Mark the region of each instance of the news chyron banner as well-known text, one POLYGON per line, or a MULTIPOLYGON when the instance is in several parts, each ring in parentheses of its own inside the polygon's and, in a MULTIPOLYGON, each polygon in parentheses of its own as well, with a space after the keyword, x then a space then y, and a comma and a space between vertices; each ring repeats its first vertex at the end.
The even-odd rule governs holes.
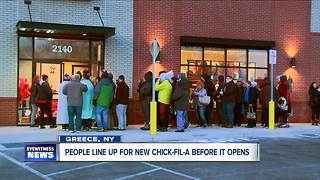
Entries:
POLYGON ((121 136, 97 136, 66 135, 58 137, 58 144, 29 144, 25 146, 25 161, 260 161, 260 154, 259 143, 189 143, 181 142, 169 143, 165 142, 161 143, 133 143, 121 142, 121 136))

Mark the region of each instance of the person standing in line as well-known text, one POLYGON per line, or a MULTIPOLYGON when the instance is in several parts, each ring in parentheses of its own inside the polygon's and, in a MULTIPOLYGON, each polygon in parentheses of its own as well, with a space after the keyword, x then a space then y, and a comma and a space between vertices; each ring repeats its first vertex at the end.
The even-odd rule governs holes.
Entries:
POLYGON ((81 83, 80 82, 80 75, 76 73, 76 74, 72 76, 72 81, 64 86, 63 90, 63 94, 67 96, 68 108, 69 125, 68 128, 72 133, 75 132, 79 132, 81 128, 81 119, 83 100, 83 92, 85 92, 88 90, 87 86, 81 83))
POLYGON ((127 121, 127 110, 129 99, 129 87, 125 82, 125 77, 122 75, 121 74, 118 78, 116 91, 115 100, 116 110, 118 121, 118 130, 124 130, 126 129, 127 121))
POLYGON ((234 108, 236 103, 237 89, 237 88, 234 82, 233 83, 233 78, 229 75, 227 76, 226 77, 226 83, 223 91, 220 91, 219 93, 222 97, 222 103, 223 109, 222 107, 223 113, 223 121, 225 122, 224 127, 227 128, 233 128, 234 114, 234 108))
POLYGON ((259 95, 259 101, 262 107, 262 120, 264 124, 264 127, 269 127, 269 103, 271 95, 270 90, 270 80, 267 78, 265 78, 262 83, 261 88, 261 93, 259 95))
POLYGON ((38 92, 39 87, 40 77, 39 75, 35 75, 33 78, 31 88, 30 105, 31 103, 31 120, 30 127, 35 127, 35 122, 36 116, 38 112, 38 108, 36 104, 37 100, 38 92))
POLYGON ((280 117, 282 118, 282 121, 279 126, 282 128, 288 128, 289 126, 288 122, 289 114, 290 112, 291 114, 291 99, 289 81, 288 83, 287 77, 286 75, 282 75, 281 77, 280 75, 280 82, 277 87, 277 90, 280 96, 280 97, 278 100, 278 106, 280 107, 279 116, 280 117))
POLYGON ((68 128, 69 120, 68 111, 68 107, 67 96, 63 94, 63 89, 69 82, 70 84, 70 77, 67 73, 66 75, 65 73, 63 82, 61 83, 59 87, 58 98, 58 105, 57 114, 56 125, 61 124, 63 129, 67 129, 68 128))
POLYGON ((177 84, 174 89, 171 98, 172 103, 173 101, 173 105, 177 113, 176 117, 177 125, 177 130, 174 132, 184 132, 186 120, 189 104, 189 84, 187 80, 183 74, 179 74, 178 76, 178 80, 177 84))
POLYGON ((145 121, 145 122, 144 126, 139 129, 144 130, 150 130, 150 102, 152 99, 152 75, 153 75, 151 71, 148 71, 144 76, 144 82, 140 82, 138 87, 140 88, 138 90, 139 94, 139 98, 141 105, 142 110, 144 115, 145 121))
POLYGON ((200 79, 198 82, 197 80, 197 85, 193 93, 194 97, 194 101, 196 109, 196 114, 198 121, 198 126, 196 127, 207 127, 206 110, 206 104, 202 104, 199 99, 201 97, 203 97, 207 95, 207 92, 202 81, 200 79))
POLYGON ((159 92, 158 96, 159 114, 159 131, 163 132, 167 131, 168 126, 168 122, 170 105, 170 100, 172 92, 172 86, 170 82, 171 78, 171 76, 167 73, 162 73, 157 81, 155 85, 155 91, 157 91, 159 92))
MULTIPOLYGON (((111 106, 110 104, 108 119, 109 118, 108 122, 108 126, 107 130, 113 130, 113 127, 117 126, 118 121, 117 118, 116 110, 116 106, 112 100, 111 106)), ((114 92, 116 91, 116 84, 113 79, 113 75, 112 73, 108 73, 108 79, 110 79, 111 80, 114 92)), ((114 100, 115 97, 113 95, 113 100, 114 100)))
POLYGON ((216 84, 216 90, 214 94, 214 98, 216 102, 216 107, 221 126, 224 126, 223 112, 222 109, 222 97, 221 92, 223 92, 225 85, 224 77, 223 75, 219 75, 218 78, 218 84, 216 84))
POLYGON ((318 86, 316 82, 312 82, 309 88, 309 98, 310 96, 309 104, 311 108, 312 114, 312 125, 318 126, 319 121, 320 101, 320 92, 318 90, 318 86))
POLYGON ((40 129, 45 128, 45 121, 44 114, 48 114, 47 115, 49 122, 52 118, 52 99, 53 93, 52 95, 52 90, 48 82, 48 76, 46 75, 42 75, 42 78, 39 83, 38 94, 37 101, 37 105, 40 109, 40 129))
POLYGON ((81 82, 82 84, 86 85, 87 89, 88 89, 87 91, 83 93, 83 98, 82 113, 81 117, 82 121, 83 129, 89 131, 91 127, 92 123, 92 121, 95 117, 94 107, 93 103, 94 95, 94 86, 91 80, 90 79, 91 74, 90 73, 88 70, 84 70, 83 73, 83 78, 81 82))
MULTIPOLYGON (((254 112, 252 113, 256 113, 257 103, 258 95, 259 93, 257 87, 256 88, 257 84, 253 81, 251 82, 249 81, 246 82, 247 88, 245 91, 245 103, 247 112, 251 111, 250 110, 250 109, 254 112)), ((256 127, 256 117, 253 119, 248 119, 248 125, 245 127, 250 128, 256 127)))
POLYGON ((209 103, 206 107, 206 117, 208 126, 212 126, 213 122, 212 118, 213 104, 213 97, 215 90, 215 88, 211 80, 209 75, 207 74, 203 74, 201 77, 201 79, 204 84, 204 88, 205 88, 207 92, 207 96, 209 96, 211 97, 210 104, 209 103))
POLYGON ((244 91, 243 84, 241 80, 238 80, 236 84, 237 84, 237 99, 235 108, 234 113, 235 118, 234 123, 233 125, 236 126, 241 126, 243 117, 243 113, 242 115, 241 110, 243 102, 243 95, 244 91))
POLYGON ((95 115, 97 123, 98 130, 99 132, 106 131, 108 128, 108 121, 109 115, 108 115, 111 104, 113 100, 114 93, 114 89, 112 81, 110 79, 107 70, 102 73, 101 79, 98 84, 95 88, 94 92, 95 96, 94 100, 94 104, 96 104, 96 115, 95 115))

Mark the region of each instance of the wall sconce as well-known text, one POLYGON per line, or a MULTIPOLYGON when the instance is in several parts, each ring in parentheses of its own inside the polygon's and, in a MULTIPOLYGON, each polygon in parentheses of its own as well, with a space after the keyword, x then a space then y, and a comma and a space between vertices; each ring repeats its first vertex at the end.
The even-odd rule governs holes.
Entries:
POLYGON ((293 69, 294 68, 296 67, 296 58, 294 56, 292 59, 291 57, 290 64, 293 69))

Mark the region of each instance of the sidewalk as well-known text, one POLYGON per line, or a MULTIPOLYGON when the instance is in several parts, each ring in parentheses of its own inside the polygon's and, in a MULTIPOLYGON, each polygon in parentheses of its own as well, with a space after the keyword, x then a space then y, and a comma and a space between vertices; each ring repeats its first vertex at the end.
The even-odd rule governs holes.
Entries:
POLYGON ((245 141, 256 141, 262 138, 299 138, 313 136, 320 139, 320 126, 311 126, 311 124, 290 124, 290 128, 276 128, 272 130, 260 127, 254 128, 235 127, 233 128, 223 128, 215 126, 208 128, 198 128, 192 127, 183 133, 174 132, 175 129, 171 129, 167 132, 160 132, 154 137, 149 134, 149 131, 143 131, 139 129, 140 125, 131 126, 125 131, 114 131, 102 132, 88 131, 77 133, 69 133, 68 131, 57 129, 50 129, 48 128, 44 129, 25 127, 18 127, 14 126, 8 127, 0 127, 0 144, 13 143, 36 142, 55 142, 58 135, 64 135, 68 134, 73 135, 122 135, 122 142, 233 142, 234 139, 245 141))

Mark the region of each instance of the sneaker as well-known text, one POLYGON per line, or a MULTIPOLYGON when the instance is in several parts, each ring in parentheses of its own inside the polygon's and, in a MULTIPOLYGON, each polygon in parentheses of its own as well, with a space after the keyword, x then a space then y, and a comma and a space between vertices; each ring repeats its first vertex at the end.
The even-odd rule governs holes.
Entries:
POLYGON ((189 129, 191 127, 191 123, 189 121, 188 124, 185 128, 185 129, 189 129))
POLYGON ((197 128, 204 126, 199 124, 194 127, 198 127, 197 128))
POLYGON ((38 128, 43 129, 45 128, 45 126, 41 126, 38 128))
POLYGON ((104 129, 97 129, 97 132, 104 132, 104 129))
POLYGON ((80 133, 82 131, 77 130, 75 131, 73 132, 75 133, 80 133))
POLYGON ((75 131, 73 130, 68 131, 71 133, 75 133, 75 131))
POLYGON ((184 132, 184 130, 177 130, 174 132, 184 132))
POLYGON ((167 132, 168 131, 167 128, 159 128, 159 132, 167 132))
POLYGON ((31 124, 30 127, 36 127, 36 125, 35 124, 31 124))

